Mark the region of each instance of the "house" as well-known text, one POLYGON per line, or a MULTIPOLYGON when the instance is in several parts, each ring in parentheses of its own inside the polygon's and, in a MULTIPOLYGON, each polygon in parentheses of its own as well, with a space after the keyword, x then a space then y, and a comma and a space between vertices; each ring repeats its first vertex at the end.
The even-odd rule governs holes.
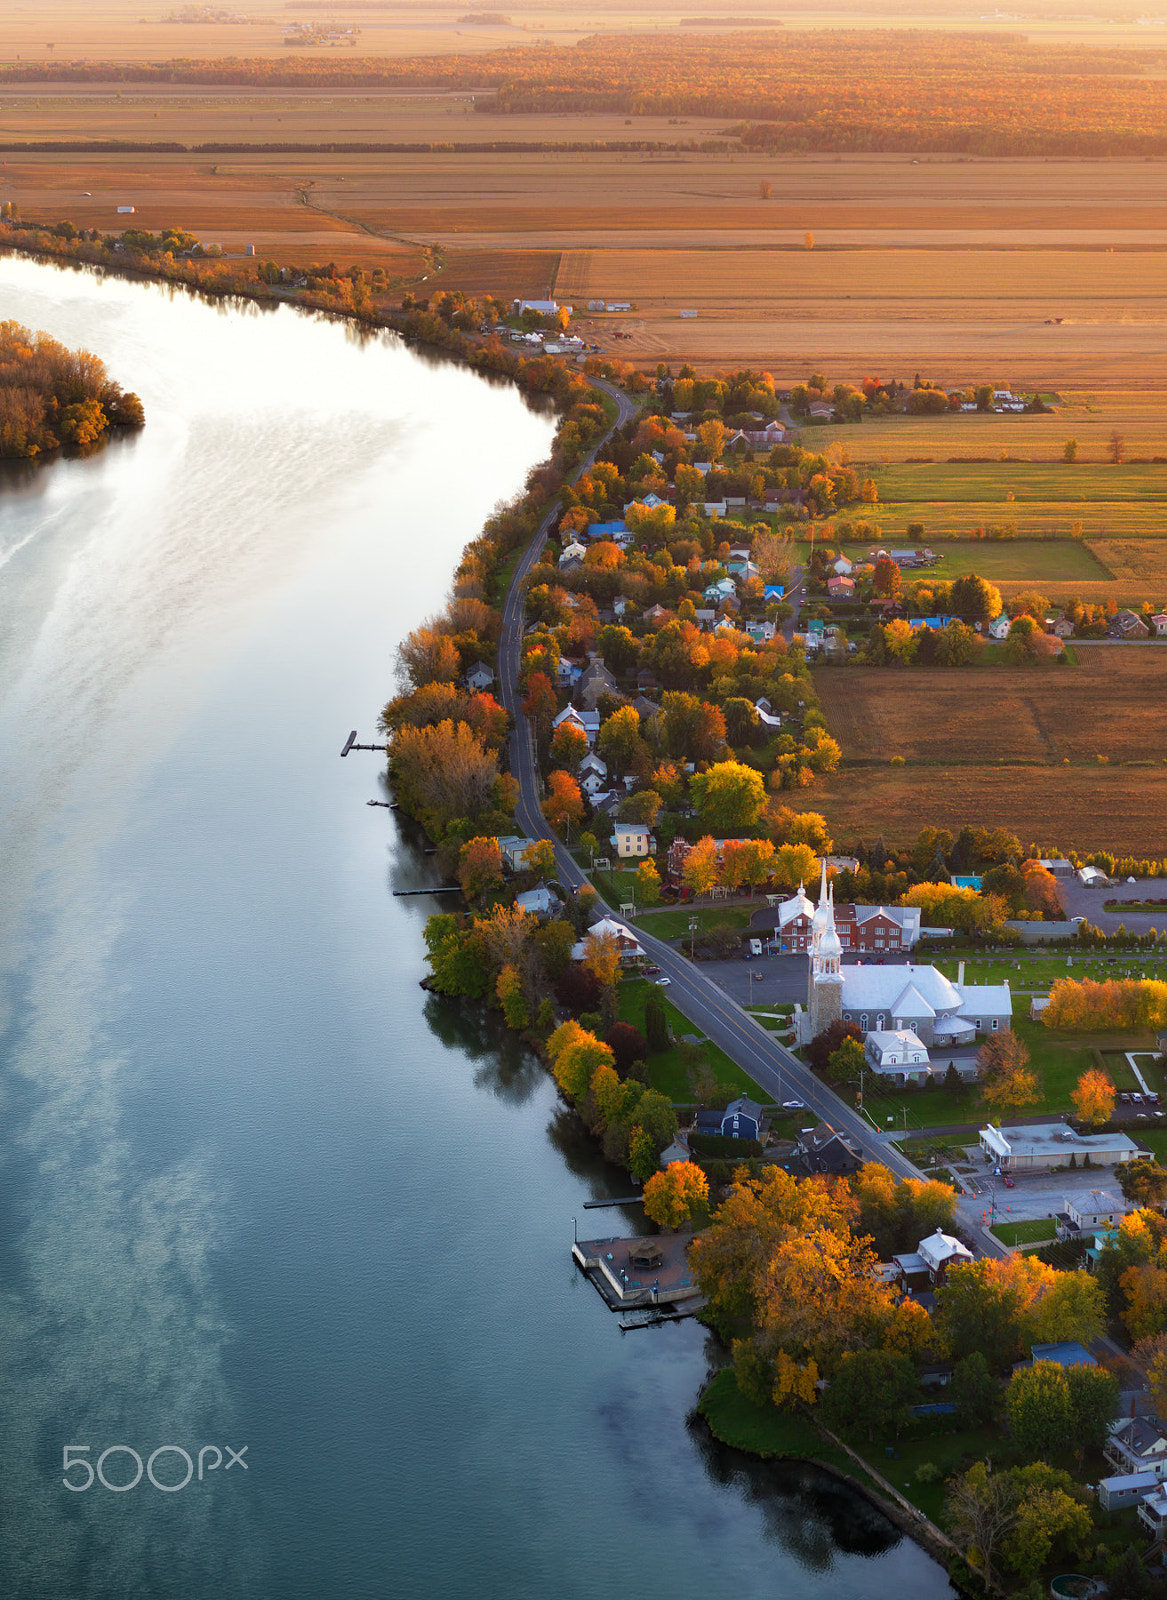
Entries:
POLYGON ((1110 620, 1107 627, 1107 638, 1114 640, 1125 640, 1144 639, 1150 637, 1150 628, 1136 613, 1128 609, 1118 611, 1110 620))
POLYGON ((616 822, 611 840, 618 858, 645 857, 655 852, 655 843, 650 830, 645 824, 628 822, 616 822))
POLYGON ((659 715, 661 708, 657 703, 643 694, 638 694, 632 704, 642 724, 651 717, 659 715))
POLYGON ((1167 1489, 1160 1487, 1151 1494, 1144 1496, 1138 1507, 1138 1517, 1157 1538, 1162 1536, 1167 1526, 1167 1489))
POLYGON ((553 733, 566 723, 577 728, 593 746, 599 730, 599 713, 594 710, 581 711, 573 705, 568 705, 553 719, 552 726, 553 733))
POLYGON ((591 798, 608 789, 608 769, 606 764, 595 752, 590 751, 580 763, 578 779, 581 790, 591 798))
POLYGON ((541 885, 516 896, 515 904, 530 915, 541 917, 549 916, 558 910, 560 903, 554 893, 545 886, 541 885))
POLYGON ((917 1252, 926 1264, 932 1283, 939 1285, 946 1281, 947 1272, 953 1267, 970 1262, 974 1259, 972 1252, 958 1239, 937 1228, 936 1232, 920 1242, 917 1252))
POLYGON ((1160 613, 1152 616, 1150 621, 1155 631, 1156 637, 1167 637, 1167 613, 1160 613))
POLYGON ((825 402, 817 401, 811 403, 808 410, 809 418, 813 421, 832 421, 834 414, 834 409, 832 405, 825 402))
POLYGON ((761 1106, 748 1097, 742 1096, 728 1105, 722 1115, 721 1131, 723 1136, 756 1140, 760 1138, 763 1126, 763 1115, 761 1106))
POLYGON ((1063 1367, 1083 1365, 1088 1366, 1097 1366, 1097 1361, 1083 1345, 1076 1341, 1063 1341, 1051 1343, 1036 1343, 1031 1345, 1031 1363, 1021 1363, 1022 1366, 1031 1365, 1041 1361, 1051 1362, 1063 1367))
POLYGON ((636 966, 645 959, 645 952, 627 926, 609 917, 605 917, 590 926, 584 940, 573 947, 572 960, 582 960, 586 952, 586 938, 611 937, 615 942, 622 967, 636 966))
POLYGON ((836 1176, 848 1176, 854 1173, 862 1163, 862 1156, 857 1147, 824 1122, 813 1129, 801 1129, 798 1141, 798 1149, 805 1159, 812 1173, 824 1173, 836 1176))
POLYGON ((666 608, 658 603, 656 603, 644 613, 644 620, 658 627, 673 614, 666 608))
POLYGON ((1104 1448, 1104 1456, 1119 1474, 1151 1474, 1156 1485, 1167 1479, 1167 1437, 1162 1426, 1153 1418, 1145 1416, 1133 1416, 1120 1421, 1113 1429, 1104 1448))
POLYGON ((736 589, 732 580, 727 577, 713 582, 703 590, 703 598, 708 602, 716 606, 727 600, 736 597, 736 589))
POLYGON ((1055 636, 1063 639, 1073 636, 1075 629, 1075 624, 1062 614, 1054 621, 1052 630, 1055 636))
POLYGON ((866 1035, 865 1054, 871 1070, 882 1076, 895 1078, 900 1085, 908 1082, 922 1084, 933 1075, 927 1048, 911 1029, 871 1031, 866 1035))
MULTIPOLYGON (((881 907, 848 904, 835 907, 835 925, 844 953, 884 953, 912 949, 919 939, 921 930, 921 913, 918 907, 881 907)), ((839 865, 828 858, 828 866, 839 865)))
POLYGON ((1114 1226, 1126 1215, 1130 1208, 1124 1199, 1110 1190, 1092 1189, 1086 1193, 1066 1198, 1062 1211, 1055 1215, 1058 1240, 1093 1237, 1100 1228, 1114 1226))
POLYGON ((482 692, 490 688, 494 681, 494 673, 492 668, 480 660, 475 663, 466 674, 467 685, 476 692, 482 692))
POLYGON ((573 699, 578 706, 594 712, 600 697, 606 694, 615 696, 619 693, 615 678, 601 661, 592 661, 581 674, 573 699))
POLYGON ((1073 1155, 1076 1167, 1082 1167, 1087 1159, 1095 1166, 1112 1166, 1116 1163, 1150 1159, 1150 1152, 1141 1148, 1123 1133, 1079 1134, 1065 1124, 1059 1122, 1017 1127, 998 1128, 990 1125, 980 1131, 980 1144, 985 1156, 1003 1172, 1036 1171, 1068 1166, 1073 1155))
POLYGON ((628 606, 632 603, 628 597, 621 593, 613 598, 612 609, 615 617, 620 618, 625 616, 628 606))
POLYGON ((765 727, 775 730, 780 730, 782 726, 782 716, 775 712, 769 698, 761 697, 753 705, 760 721, 765 727))
POLYGON ((856 586, 851 578, 843 576, 834 576, 829 579, 827 583, 828 594, 833 598, 849 598, 854 595, 856 586))
POLYGON ((662 1151, 659 1160, 659 1165, 663 1169, 672 1164, 679 1162, 689 1162, 692 1158, 687 1135, 684 1131, 679 1131, 671 1144, 662 1151))
POLYGON ((763 589, 763 597, 766 602, 777 602, 784 600, 785 589, 783 585, 769 584, 764 584, 763 589))
POLYGON ((524 871, 527 851, 535 842, 523 836, 500 836, 497 842, 503 861, 511 872, 524 871))
POLYGON ((594 542, 603 541, 620 542, 621 537, 629 534, 626 523, 622 519, 603 522, 599 522, 589 525, 580 536, 594 542))
POLYGON ((1097 1486, 1099 1505, 1105 1511, 1119 1510, 1137 1503, 1157 1490, 1160 1481, 1153 1472, 1124 1473, 1101 1479, 1097 1486))
POLYGON ((558 565, 560 569, 567 570, 572 569, 581 565, 586 554, 586 549, 582 544, 573 539, 563 550, 559 558, 558 565))
POLYGON ((918 1251, 893 1255, 892 1264, 895 1269, 895 1282, 902 1292, 909 1294, 922 1289, 928 1289, 931 1285, 931 1277, 928 1264, 918 1251))
POLYGON ((990 638, 996 641, 1002 641, 1008 638, 1011 626, 1011 619, 1003 612, 990 623, 987 631, 990 638))
POLYGON ((698 626, 704 631, 712 631, 716 621, 717 614, 715 608, 695 608, 695 619, 698 626))
POLYGON ((863 1033, 885 1029, 911 1029, 928 1048, 973 1042, 977 1035, 1012 1029, 1012 998, 1009 986, 963 986, 954 984, 934 967, 860 965, 840 969, 842 1020, 855 1022, 863 1033))
POLYGON ((839 576, 850 576, 853 570, 853 563, 844 555, 840 555, 833 564, 832 571, 839 576))
POLYGON ((582 668, 580 664, 565 656, 561 656, 556 666, 556 680, 559 687, 571 689, 578 682, 582 672, 582 668))
POLYGON ((753 578, 760 578, 760 568, 747 557, 739 558, 731 556, 725 563, 727 571, 730 575, 743 582, 753 578))

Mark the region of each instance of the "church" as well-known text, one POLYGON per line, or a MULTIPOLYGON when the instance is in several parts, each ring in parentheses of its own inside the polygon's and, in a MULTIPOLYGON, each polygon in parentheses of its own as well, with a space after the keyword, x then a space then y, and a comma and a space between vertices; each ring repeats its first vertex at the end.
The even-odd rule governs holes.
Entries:
POLYGON ((806 1044, 837 1019, 854 1023, 862 1034, 906 1031, 914 1034, 926 1047, 952 1048, 1012 1027, 1012 995, 1008 984, 984 986, 964 984, 962 962, 955 984, 934 966, 842 964, 843 947, 836 928, 832 886, 828 886, 824 861, 818 906, 814 911, 810 932, 808 996, 806 1010, 798 1015, 798 1043, 806 1044))

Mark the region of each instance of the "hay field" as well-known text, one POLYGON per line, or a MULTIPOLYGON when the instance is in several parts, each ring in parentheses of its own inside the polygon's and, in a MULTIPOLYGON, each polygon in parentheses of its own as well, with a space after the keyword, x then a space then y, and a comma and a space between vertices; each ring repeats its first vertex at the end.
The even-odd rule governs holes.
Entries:
POLYGON ((887 844, 910 845, 924 825, 943 827, 956 834, 962 825, 1007 827, 1018 835, 1024 847, 1035 842, 1045 855, 1073 848, 1081 851, 1112 850, 1137 856, 1160 855, 1167 846, 1167 768, 1049 768, 1005 765, 993 767, 873 768, 837 776, 812 792, 813 805, 827 816, 838 847, 857 837, 871 842, 881 832, 887 844))
POLYGON ((1167 845, 1167 759, 1163 756, 1167 697, 1167 647, 1076 645, 1080 666, 1025 669, 988 668, 954 672, 852 668, 822 669, 815 678, 830 731, 843 747, 846 768, 815 792, 834 828, 908 840, 926 823, 955 828, 965 822, 1010 826, 1025 841, 1160 854, 1167 845), (887 765, 895 754, 905 758, 903 769, 887 765))

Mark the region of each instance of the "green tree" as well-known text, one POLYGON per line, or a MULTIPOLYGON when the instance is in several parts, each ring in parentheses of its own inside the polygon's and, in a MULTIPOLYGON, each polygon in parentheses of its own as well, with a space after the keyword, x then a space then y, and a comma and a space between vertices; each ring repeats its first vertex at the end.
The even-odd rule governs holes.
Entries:
MULTIPOLYGON (((1118 1415, 1120 1403, 1119 1381, 1115 1375, 1101 1367, 1082 1364, 1066 1369, 1072 1424, 1072 1436, 1080 1467, 1086 1451, 1101 1452, 1108 1436, 1111 1425, 1118 1415)), ((1068 1273, 1068 1277, 1087 1276, 1080 1273, 1068 1273)))
POLYGON ((668 1024, 664 1003, 659 991, 654 987, 649 993, 645 1006, 644 1019, 644 1030, 650 1052, 661 1053, 669 1048, 668 1024))
POLYGON ((1047 1565, 1055 1548, 1072 1558, 1084 1554, 1093 1544, 1093 1522, 1088 1508, 1074 1497, 1075 1486, 1067 1473, 1055 1470, 1041 1462, 1009 1472, 1018 1497, 1016 1524, 1002 1545, 1002 1555, 1005 1563, 1022 1582, 1031 1579, 1047 1565))
POLYGON ((864 1046, 857 1040, 848 1036, 829 1057, 827 1073, 833 1081, 839 1083, 859 1082, 861 1072, 866 1062, 864 1046))
POLYGON ((1076 438, 1070 438, 1065 441, 1063 452, 1063 461, 1066 463, 1073 463, 1077 461, 1079 448, 1078 442, 1076 438))
POLYGON ((623 773, 629 769, 641 744, 639 715, 632 706, 624 706, 607 718, 601 726, 597 741, 598 753, 616 773, 623 773))
POLYGON ((1102 1287, 1091 1273, 1074 1271, 1057 1273, 1051 1286, 1033 1303, 1028 1320, 1031 1339, 1039 1343, 1077 1342, 1088 1346, 1101 1336, 1105 1328, 1105 1303, 1102 1287))
POLYGON ((974 573, 957 579, 952 583, 949 603, 952 611, 969 624, 979 623, 986 624, 1001 613, 1002 603, 999 589, 974 573))
POLYGON ((871 1442, 891 1432, 898 1436, 909 1415, 909 1408, 917 1396, 918 1386, 912 1365, 906 1356, 890 1350, 866 1349, 846 1354, 828 1387, 823 1402, 824 1415, 831 1424, 844 1432, 863 1431, 871 1442))
POLYGON ((712 766, 707 773, 694 775, 690 783, 690 790, 703 823, 716 833, 723 836, 755 827, 766 803, 765 782, 759 772, 736 761, 725 761, 712 766))
POLYGON ((1069 1451, 1073 1438, 1073 1414, 1066 1371, 1060 1364, 1050 1361, 1037 1361, 1015 1373, 1006 1392, 1005 1403, 1011 1434, 1023 1453, 1032 1458, 1064 1455, 1069 1451))
POLYGON ((1001 1410, 1003 1399, 1002 1386, 990 1371, 984 1356, 978 1349, 954 1365, 952 1380, 952 1394, 962 1426, 972 1429, 986 1426, 994 1420, 1001 1410))

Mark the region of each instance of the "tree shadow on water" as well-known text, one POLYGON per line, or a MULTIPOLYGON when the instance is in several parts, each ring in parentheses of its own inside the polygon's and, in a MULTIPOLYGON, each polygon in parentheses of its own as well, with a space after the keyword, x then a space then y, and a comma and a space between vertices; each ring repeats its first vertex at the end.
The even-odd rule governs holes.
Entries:
POLYGON ((764 1538, 779 1545, 805 1569, 818 1572, 829 1571, 837 1554, 878 1557, 895 1547, 904 1536, 866 1497, 824 1469, 807 1462, 787 1461, 764 1461, 728 1447, 713 1437, 703 1419, 694 1412, 688 1420, 689 1433, 708 1476, 717 1486, 734 1490, 760 1512, 764 1538))
POLYGON ((515 1106, 526 1103, 545 1079, 544 1071, 537 1057, 505 1024, 500 1016, 464 999, 427 993, 423 1009, 427 1026, 446 1048, 461 1052, 476 1064, 474 1085, 515 1106))

